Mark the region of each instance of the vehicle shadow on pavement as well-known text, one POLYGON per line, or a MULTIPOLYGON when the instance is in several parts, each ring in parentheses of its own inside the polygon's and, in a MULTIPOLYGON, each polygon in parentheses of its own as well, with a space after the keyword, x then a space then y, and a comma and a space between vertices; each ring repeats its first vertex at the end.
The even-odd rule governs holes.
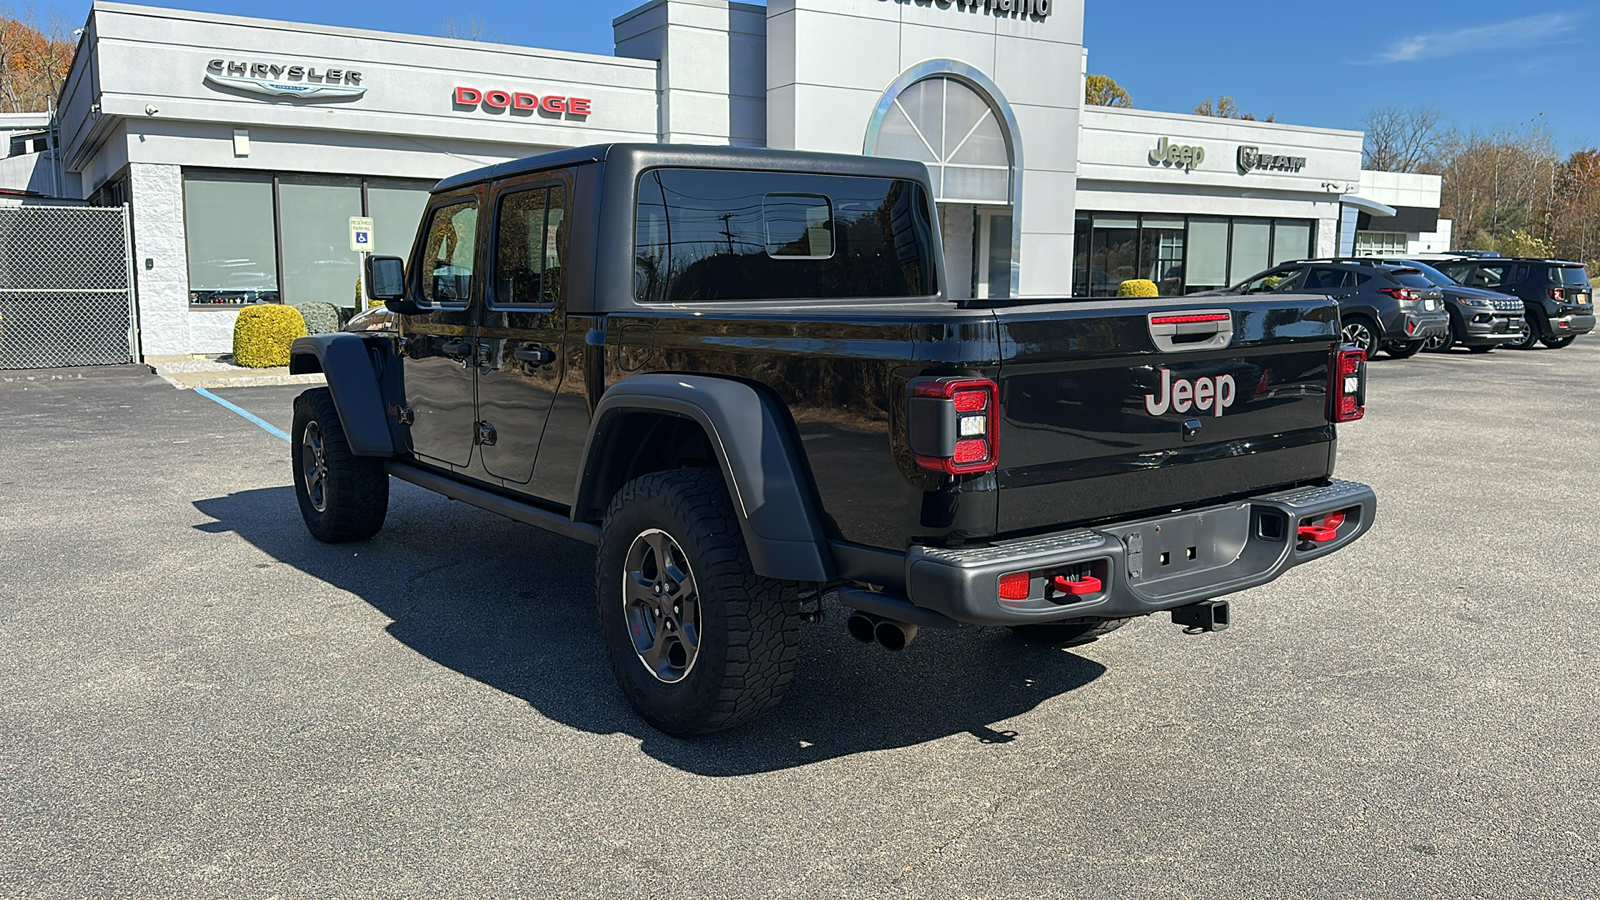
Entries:
POLYGON ((625 733, 637 738, 646 754, 684 771, 711 776, 730 776, 787 769, 854 753, 908 746, 958 735, 983 745, 1035 740, 1057 747, 1061 736, 1007 722, 1090 682, 1106 668, 1067 649, 1023 644, 1003 629, 925 630, 907 650, 898 654, 855 642, 844 633, 842 609, 831 606, 824 624, 804 627, 798 671, 782 704, 752 724, 720 734, 681 741, 655 731, 635 715, 618 690, 601 645, 593 604, 593 548, 396 483, 386 529, 369 542, 323 545, 306 533, 289 487, 264 488, 194 502, 195 508, 216 521, 194 527, 213 533, 233 533, 284 564, 357 596, 392 620, 387 632, 403 644, 441 665, 523 700, 547 718, 595 734, 625 733))

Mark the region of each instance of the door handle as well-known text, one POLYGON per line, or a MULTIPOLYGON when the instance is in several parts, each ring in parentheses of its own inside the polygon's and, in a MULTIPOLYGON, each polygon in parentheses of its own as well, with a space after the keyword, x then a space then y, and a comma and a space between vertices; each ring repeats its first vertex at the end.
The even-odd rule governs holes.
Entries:
POLYGON ((465 340, 452 340, 441 345, 441 352, 447 357, 459 361, 466 360, 472 353, 473 344, 465 340))
POLYGON ((515 350, 513 354, 514 358, 522 362, 535 366, 544 366, 554 362, 556 358, 556 353, 547 347, 529 346, 515 350))

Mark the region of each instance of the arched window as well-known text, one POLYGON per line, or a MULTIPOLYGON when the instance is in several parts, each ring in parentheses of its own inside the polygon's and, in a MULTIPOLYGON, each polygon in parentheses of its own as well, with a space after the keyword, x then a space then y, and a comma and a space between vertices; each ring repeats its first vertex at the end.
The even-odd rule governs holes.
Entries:
POLYGON ((1012 200, 1011 163, 1003 127, 989 103, 975 89, 955 78, 936 76, 917 81, 894 96, 880 124, 873 155, 917 160, 926 163, 937 199, 948 202, 1007 203, 1012 200))

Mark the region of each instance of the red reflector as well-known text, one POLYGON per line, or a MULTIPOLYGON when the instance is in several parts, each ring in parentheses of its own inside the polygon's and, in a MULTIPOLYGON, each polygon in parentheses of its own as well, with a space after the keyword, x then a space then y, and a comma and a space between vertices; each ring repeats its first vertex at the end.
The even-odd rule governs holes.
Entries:
POLYGON ((956 411, 961 413, 982 411, 987 404, 988 391, 983 390, 967 390, 955 392, 952 398, 956 411))
POLYGON ((988 445, 986 440, 978 439, 957 441, 951 462, 957 465, 964 465, 984 461, 988 455, 988 445))
POLYGON ((1231 313, 1211 313, 1209 314, 1192 314, 1161 316, 1152 317, 1149 321, 1151 325, 1199 323, 1230 320, 1231 313))
POLYGON ((1030 575, 1024 572, 1001 575, 998 581, 998 595, 1001 600, 1024 600, 1028 598, 1030 591, 1030 575))
POLYGON ((1101 590, 1103 586, 1101 580, 1092 576, 1085 576, 1077 580, 1070 580, 1065 576, 1058 575, 1053 578, 1052 585, 1058 592, 1079 596, 1095 593, 1101 590))

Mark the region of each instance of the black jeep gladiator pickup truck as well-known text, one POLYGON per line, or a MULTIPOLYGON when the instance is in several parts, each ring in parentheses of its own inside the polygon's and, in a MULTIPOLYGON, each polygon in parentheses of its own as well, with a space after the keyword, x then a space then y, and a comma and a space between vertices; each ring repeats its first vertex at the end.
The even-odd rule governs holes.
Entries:
POLYGON ((620 686, 644 719, 670 734, 706 733, 748 720, 778 701, 795 668, 800 621, 820 619, 822 597, 837 594, 851 634, 899 650, 922 628, 1007 625, 1024 638, 1065 642, 1093 639, 1132 618, 1166 610, 1191 632, 1227 626, 1226 596, 1347 546, 1372 526, 1376 498, 1367 486, 1333 479, 1337 423, 1363 415, 1365 356, 1339 344, 1338 306, 1329 298, 1280 293, 1222 298, 949 300, 928 174, 920 163, 847 156, 702 147, 608 145, 552 153, 461 174, 436 185, 409 258, 369 258, 366 291, 393 311, 394 330, 312 336, 293 343, 291 372, 324 372, 328 383, 297 398, 292 439, 295 490, 308 529, 321 541, 365 540, 383 526, 391 477, 596 545, 599 626, 620 686))

